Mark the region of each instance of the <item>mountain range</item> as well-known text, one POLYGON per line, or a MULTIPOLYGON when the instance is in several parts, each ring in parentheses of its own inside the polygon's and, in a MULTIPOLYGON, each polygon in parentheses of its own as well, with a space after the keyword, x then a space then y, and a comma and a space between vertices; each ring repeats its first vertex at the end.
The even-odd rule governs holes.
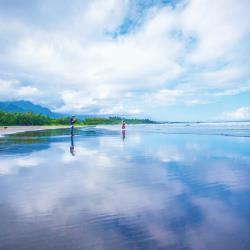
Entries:
POLYGON ((49 109, 40 105, 34 104, 32 102, 28 101, 20 100, 22 101, 14 101, 0 102, 0 110, 7 112, 20 112, 22 113, 27 112, 31 112, 36 114, 40 114, 54 118, 64 117, 70 115, 53 112, 49 109))
MULTIPOLYGON (((15 112, 22 112, 20 113, 30 112, 47 116, 53 118, 67 117, 71 116, 71 114, 59 113, 51 111, 49 108, 38 105, 31 102, 29 101, 22 100, 18 101, 10 101, 0 102, 0 112, 2 109, 2 111, 14 113, 15 112)), ((76 114, 79 119, 84 119, 88 117, 107 117, 109 116, 100 115, 80 114, 76 114)))

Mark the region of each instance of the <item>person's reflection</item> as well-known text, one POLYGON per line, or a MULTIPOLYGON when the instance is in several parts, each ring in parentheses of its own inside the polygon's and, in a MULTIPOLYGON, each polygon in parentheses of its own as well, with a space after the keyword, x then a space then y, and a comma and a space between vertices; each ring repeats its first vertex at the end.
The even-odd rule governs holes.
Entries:
POLYGON ((74 136, 71 136, 71 143, 70 148, 70 152, 72 156, 75 156, 74 141, 74 136))
POLYGON ((126 130, 122 130, 122 136, 123 142, 125 140, 126 134, 126 130))

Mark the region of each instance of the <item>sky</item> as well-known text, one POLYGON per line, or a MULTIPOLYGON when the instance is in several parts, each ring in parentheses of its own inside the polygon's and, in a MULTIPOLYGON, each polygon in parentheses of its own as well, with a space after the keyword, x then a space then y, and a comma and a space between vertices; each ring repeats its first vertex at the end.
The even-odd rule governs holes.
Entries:
POLYGON ((250 7, 250 0, 102 0, 0 0, 0 101, 25 100, 48 107, 54 111, 75 114, 116 115, 125 115, 133 117, 146 117, 159 120, 239 120, 250 119, 250 7))

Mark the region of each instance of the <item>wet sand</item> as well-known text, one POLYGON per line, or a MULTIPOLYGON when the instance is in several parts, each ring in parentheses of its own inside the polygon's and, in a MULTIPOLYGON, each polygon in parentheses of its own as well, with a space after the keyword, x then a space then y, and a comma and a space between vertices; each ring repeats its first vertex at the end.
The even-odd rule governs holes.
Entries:
POLYGON ((8 134, 12 134, 21 132, 34 131, 45 130, 52 129, 69 128, 69 126, 0 126, 0 137, 8 134))
POLYGON ((249 230, 250 220, 249 208, 250 200, 250 159, 249 155, 250 141, 250 126, 221 124, 217 126, 211 125, 166 125, 158 124, 154 125, 131 125, 123 135, 119 125, 111 126, 88 126, 76 131, 76 137, 70 137, 69 129, 47 130, 5 137, 0 143, 0 250, 34 250, 77 250, 81 249, 102 250, 118 249, 169 250, 177 249, 202 250, 250 250, 249 230))

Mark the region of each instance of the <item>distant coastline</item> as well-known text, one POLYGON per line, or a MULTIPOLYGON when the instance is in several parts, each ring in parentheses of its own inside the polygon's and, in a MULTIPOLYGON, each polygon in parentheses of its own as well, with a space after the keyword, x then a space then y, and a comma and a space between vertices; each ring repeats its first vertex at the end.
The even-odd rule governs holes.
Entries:
POLYGON ((213 121, 161 121, 157 123, 162 124, 199 124, 216 123, 239 123, 250 122, 250 120, 218 120, 220 121, 217 120, 213 121))
MULTIPOLYGON (((43 115, 30 112, 14 112, 16 113, 0 111, 0 126, 59 126, 68 126, 70 117, 54 118, 43 115)), ((96 118, 92 116, 91 118, 77 119, 76 125, 82 126, 87 125, 111 125, 120 124, 123 119, 127 124, 155 124, 158 122, 147 119, 128 118, 116 117, 102 118, 98 117, 96 118)))

